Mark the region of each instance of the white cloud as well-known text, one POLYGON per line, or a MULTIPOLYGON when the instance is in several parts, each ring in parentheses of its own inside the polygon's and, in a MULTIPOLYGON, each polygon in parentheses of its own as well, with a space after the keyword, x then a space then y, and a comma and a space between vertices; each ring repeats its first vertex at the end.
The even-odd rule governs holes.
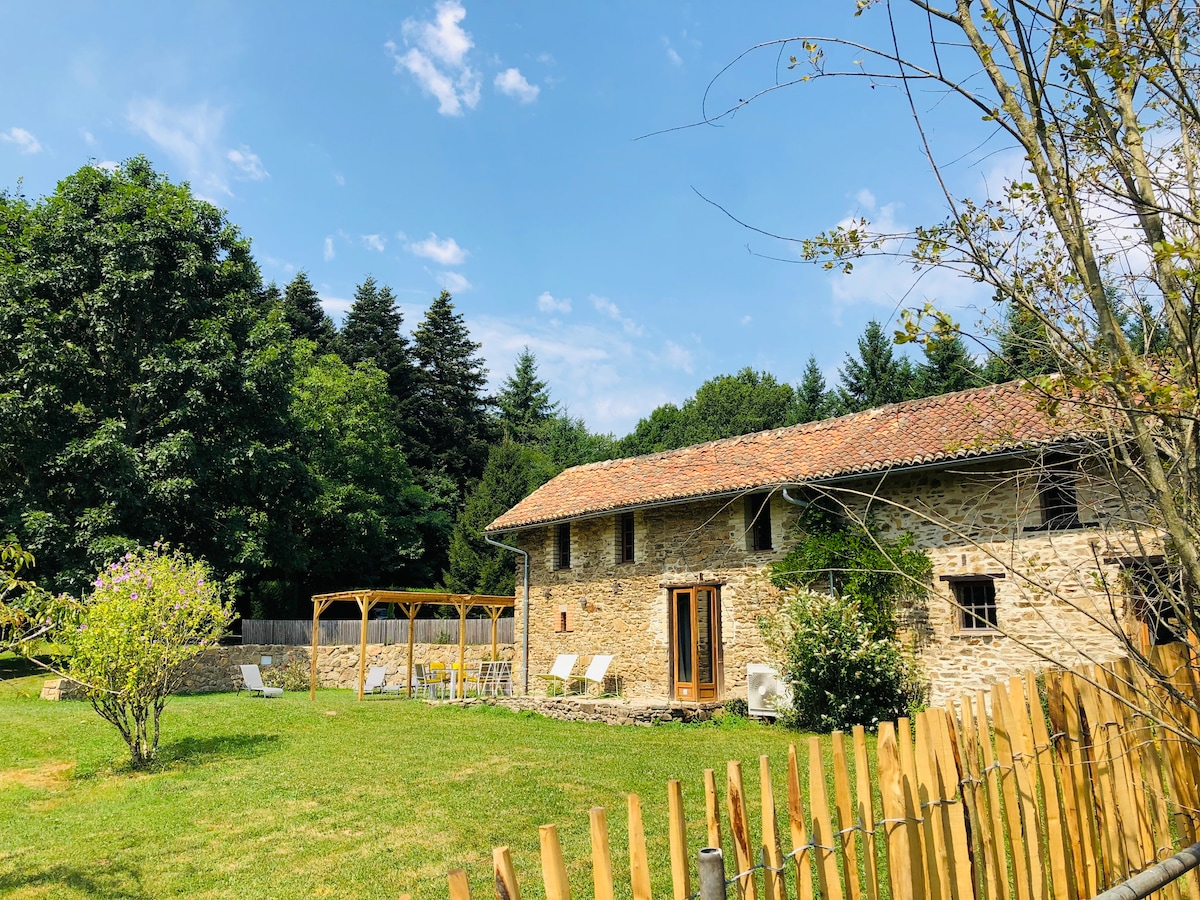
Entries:
POLYGON ((439 240, 436 234, 431 232, 429 237, 424 240, 408 244, 407 249, 414 255, 432 260, 437 263, 444 266, 456 266, 461 265, 469 254, 466 250, 459 246, 453 237, 439 240))
POLYGON ((548 313, 560 313, 567 314, 571 312, 572 308, 572 303, 569 298, 557 299, 547 291, 540 294, 537 298, 537 306, 540 311, 548 313))
POLYGON ((215 195, 233 196, 229 185, 230 177, 259 181, 269 176, 258 156, 245 144, 230 149, 222 142, 225 115, 224 110, 210 107, 206 101, 192 106, 171 107, 155 99, 138 99, 129 103, 126 114, 127 121, 162 149, 182 170, 181 174, 191 182, 198 195, 211 197, 215 195))
POLYGON ((471 285, 467 278, 460 273, 452 271, 444 271, 438 274, 443 288, 453 294, 460 294, 471 289, 471 285))
POLYGON ((619 308, 614 302, 607 298, 595 295, 591 295, 590 299, 596 309, 616 321, 620 322, 625 332, 632 336, 641 336, 642 328, 636 322, 622 315, 619 308))
POLYGON ((679 54, 672 45, 670 39, 663 37, 663 43, 668 61, 674 66, 679 67, 683 66, 683 60, 679 54))
POLYGON ((332 236, 327 236, 324 240, 323 257, 326 262, 333 260, 335 258, 334 241, 332 236))
POLYGON ((250 180, 260 181, 270 176, 262 164, 260 157, 243 144, 239 149, 230 149, 226 155, 227 159, 250 180))
POLYGON ((326 286, 322 285, 322 287, 318 292, 320 306, 336 323, 340 323, 353 304, 353 299, 337 297, 328 294, 326 286))
POLYGON ((677 369, 689 374, 693 373, 693 358, 692 353, 673 341, 667 339, 660 357, 664 363, 673 369, 677 369))
POLYGON ((362 244, 369 250, 379 252, 383 252, 386 245, 386 239, 378 234, 366 234, 361 236, 362 244))
POLYGON ((111 160, 105 160, 92 163, 93 167, 105 171, 112 172, 116 170, 119 166, 118 162, 111 160))
POLYGON ((398 231, 394 234, 397 241, 403 242, 407 241, 407 234, 403 231, 398 231))
POLYGON ((514 98, 523 104, 533 103, 537 98, 540 92, 540 87, 530 84, 518 68, 512 67, 496 75, 494 82, 496 88, 506 95, 514 98))
POLYGON ((740 324, 744 326, 749 325, 752 321, 752 316, 748 314, 743 316, 740 320, 740 324))
POLYGON ((262 259, 267 265, 279 270, 286 274, 290 274, 295 271, 295 266, 291 263, 285 261, 265 254, 262 259))
POLYGON ((33 134, 22 128, 14 126, 7 131, 0 133, 0 140, 16 145, 22 154, 37 154, 43 149, 40 143, 33 134))
POLYGON ((96 138, 88 129, 81 129, 81 135, 88 146, 94 146, 96 143, 96 138))
POLYGON ((442 115, 461 116, 464 108, 474 109, 479 102, 481 90, 481 76, 465 62, 467 54, 474 45, 471 35, 460 26, 467 13, 458 0, 438 0, 434 21, 419 22, 408 18, 403 24, 403 35, 407 50, 402 54, 394 42, 388 41, 384 46, 394 59, 396 72, 407 71, 414 77, 423 90, 436 98, 442 115))
POLYGON ((346 181, 344 175, 335 172, 333 175, 334 182, 339 186, 345 186, 346 181))

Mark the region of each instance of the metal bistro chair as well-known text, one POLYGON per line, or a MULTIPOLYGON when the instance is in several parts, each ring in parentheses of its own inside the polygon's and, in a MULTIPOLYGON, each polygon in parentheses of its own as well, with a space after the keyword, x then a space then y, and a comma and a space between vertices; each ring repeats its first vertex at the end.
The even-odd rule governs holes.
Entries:
POLYGON ((449 677, 445 663, 435 661, 428 664, 426 679, 431 698, 441 698, 449 691, 449 677))

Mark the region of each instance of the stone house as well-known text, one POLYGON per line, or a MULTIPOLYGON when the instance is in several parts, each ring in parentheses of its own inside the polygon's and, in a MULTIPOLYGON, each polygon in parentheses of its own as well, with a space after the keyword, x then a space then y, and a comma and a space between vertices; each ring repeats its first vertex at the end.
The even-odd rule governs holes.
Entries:
POLYGON ((1035 667, 1111 658, 1121 651, 1125 604, 1100 585, 1121 583, 1114 576, 1130 555, 1122 550, 1119 497, 1085 451, 1087 434, 1080 415, 1046 413, 1034 392, 1016 382, 882 407, 856 414, 633 458, 606 461, 566 470, 487 526, 486 535, 513 542, 529 554, 529 622, 517 607, 517 658, 527 633, 530 673, 547 672, 557 653, 615 653, 613 668, 627 697, 702 702, 745 696, 746 664, 769 661, 759 623, 779 602, 764 572, 795 544, 789 533, 804 502, 836 502, 851 518, 870 516, 885 537, 910 532, 932 561, 934 573, 926 601, 907 611, 907 633, 926 665, 935 703, 1035 667))

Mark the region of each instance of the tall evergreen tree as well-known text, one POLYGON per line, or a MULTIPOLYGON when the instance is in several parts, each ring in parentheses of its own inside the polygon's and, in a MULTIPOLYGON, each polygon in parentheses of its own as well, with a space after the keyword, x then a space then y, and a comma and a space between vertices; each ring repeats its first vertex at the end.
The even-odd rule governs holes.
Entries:
POLYGON ((837 389, 839 405, 842 413, 851 413, 909 399, 912 395, 913 367, 905 357, 894 355, 892 341, 885 336, 881 324, 873 319, 867 325, 863 335, 857 340, 858 358, 848 353, 843 367, 839 369, 841 382, 837 389))
POLYGON ((295 338, 310 340, 315 343, 319 354, 335 352, 336 335, 332 320, 321 307, 319 296, 305 272, 301 270, 286 287, 282 302, 284 316, 295 338))
POLYGON ((969 353, 960 335, 956 333, 941 335, 931 335, 924 345, 924 361, 918 366, 915 391, 916 396, 934 396, 979 386, 985 382, 979 366, 969 353))
POLYGON ((414 393, 405 410, 412 434, 411 462, 416 467, 445 474, 453 482, 460 498, 465 495, 469 483, 480 476, 486 463, 494 429, 489 413, 489 399, 482 393, 487 379, 484 361, 477 354, 481 345, 471 340, 462 315, 455 311, 450 293, 444 290, 433 301, 414 333, 412 349, 417 362, 414 393))
POLYGON ((814 355, 809 356, 796 394, 794 419, 796 423, 802 423, 821 420, 833 414, 834 408, 834 400, 827 388, 826 382, 814 355))
POLYGON ((499 422, 506 436, 517 443, 530 444, 536 441, 542 429, 555 413, 557 405, 551 402, 545 381, 538 378, 536 357, 526 346, 519 356, 513 374, 506 378, 496 399, 499 410, 499 422))
POLYGON ((482 530, 498 516, 519 502, 555 475, 558 470, 547 456, 538 449, 505 440, 491 448, 482 477, 469 495, 455 525, 449 548, 449 566, 443 580, 447 590, 457 593, 474 593, 498 595, 513 595, 515 587, 515 568, 513 554, 488 544, 482 538, 482 530))
POLYGON ((347 364, 352 366, 361 362, 371 362, 388 375, 388 391, 403 403, 411 392, 413 375, 408 340, 401 332, 403 316, 396 304, 394 295, 388 286, 379 287, 373 277, 369 276, 356 288, 355 298, 337 340, 337 352, 347 364))
POLYGON ((1030 378, 1055 372, 1058 368, 1057 357, 1052 347, 1044 325, 1031 311, 1016 305, 1008 305, 1005 320, 1000 329, 998 350, 988 361, 984 369, 985 379, 993 383, 1030 378))

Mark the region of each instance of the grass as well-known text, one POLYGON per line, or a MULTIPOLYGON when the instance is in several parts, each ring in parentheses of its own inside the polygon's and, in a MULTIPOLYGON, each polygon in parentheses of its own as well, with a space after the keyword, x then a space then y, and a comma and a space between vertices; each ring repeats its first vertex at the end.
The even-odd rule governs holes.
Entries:
POLYGON ((269 701, 225 694, 176 697, 165 712, 160 759, 150 772, 133 772, 126 766, 121 738, 84 703, 36 701, 42 678, 30 675, 0 684, 0 896, 21 898, 288 897, 445 898, 447 870, 465 866, 476 897, 491 896, 491 848, 509 844, 520 879, 539 897, 538 825, 558 823, 574 894, 591 895, 588 808, 607 808, 619 892, 628 897, 625 802, 628 792, 641 794, 656 896, 669 896, 665 784, 670 777, 682 779, 693 854, 704 843, 702 771, 714 767, 723 786, 726 759, 742 760, 753 823, 757 814, 759 754, 771 755, 777 804, 784 807, 787 745, 796 741, 804 765, 807 743, 796 734, 744 720, 725 726, 616 727, 562 722, 485 707, 464 709, 398 700, 355 702, 352 691, 320 691, 314 704, 297 692, 269 701))

